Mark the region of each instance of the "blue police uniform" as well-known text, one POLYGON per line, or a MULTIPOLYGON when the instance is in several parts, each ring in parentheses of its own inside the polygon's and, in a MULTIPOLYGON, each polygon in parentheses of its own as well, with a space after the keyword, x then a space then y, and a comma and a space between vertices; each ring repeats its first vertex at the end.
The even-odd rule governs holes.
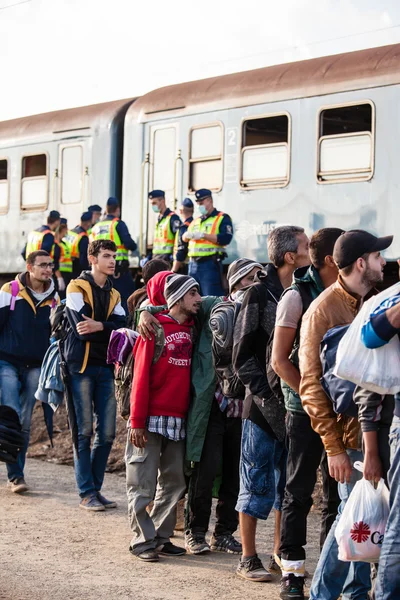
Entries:
MULTIPOLYGON (((42 240, 40 249, 46 251, 51 254, 54 245, 54 258, 53 256, 54 264, 54 271, 59 270, 60 250, 59 245, 55 241, 54 234, 50 233, 44 235, 42 240)), ((49 229, 48 225, 43 225, 38 228, 34 231, 42 232, 49 229)), ((21 254, 25 261, 27 257, 26 252, 27 244, 25 244, 24 248, 21 254)))
MULTIPOLYGON (((190 225, 189 230, 204 229, 208 222, 214 224, 218 218, 217 242, 214 253, 209 247, 210 243, 201 241, 192 241, 187 244, 188 250, 182 250, 181 257, 185 257, 189 254, 190 259, 188 272, 190 276, 194 277, 200 286, 202 295, 223 296, 226 294, 222 284, 222 261, 226 256, 225 247, 231 242, 233 235, 233 228, 232 221, 229 215, 220 212, 215 207, 212 212, 208 215, 201 216, 190 225), (196 252, 196 246, 205 246, 205 252, 203 257, 200 252, 196 252)), ((211 191, 206 189, 201 189, 196 192, 196 200, 201 201, 208 197, 212 197, 211 191)))

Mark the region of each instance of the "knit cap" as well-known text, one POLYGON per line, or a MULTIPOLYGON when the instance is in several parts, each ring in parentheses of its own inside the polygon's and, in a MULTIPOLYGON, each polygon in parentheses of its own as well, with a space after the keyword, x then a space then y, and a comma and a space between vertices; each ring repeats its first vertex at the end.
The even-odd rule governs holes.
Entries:
POLYGON ((190 290, 195 287, 199 290, 199 285, 195 279, 187 275, 183 275, 175 274, 167 278, 164 290, 164 295, 166 299, 168 308, 169 309, 177 303, 190 290))
POLYGON ((245 258, 241 258, 232 262, 229 267, 227 273, 227 277, 229 285, 229 291, 231 292, 237 282, 238 282, 251 272, 254 268, 258 267, 260 270, 263 268, 261 264, 251 259, 245 258))

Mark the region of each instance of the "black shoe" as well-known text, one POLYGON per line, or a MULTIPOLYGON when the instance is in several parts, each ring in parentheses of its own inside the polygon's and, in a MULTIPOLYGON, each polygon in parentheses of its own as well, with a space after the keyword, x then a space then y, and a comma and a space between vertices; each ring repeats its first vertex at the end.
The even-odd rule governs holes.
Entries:
POLYGON ((140 553, 135 553, 133 549, 130 546, 129 550, 134 557, 145 562, 159 562, 159 558, 158 554, 155 549, 152 549, 146 550, 140 553))
POLYGON ((256 555, 245 560, 241 559, 239 562, 236 572, 237 576, 239 576, 250 581, 257 582, 268 582, 272 580, 272 576, 269 572, 265 570, 261 561, 257 555, 256 555))
POLYGON ((180 556, 186 554, 186 552, 185 548, 175 545, 170 542, 166 542, 161 546, 157 549, 158 554, 165 556, 180 556))
POLYGON ((242 544, 234 538, 232 534, 229 533, 216 536, 215 534, 211 537, 210 546, 212 551, 226 552, 232 554, 242 554, 242 544))
MULTIPOLYGON (((275 557, 276 556, 272 555, 271 554, 267 569, 270 573, 277 574, 281 575, 281 569, 278 563, 276 562, 275 557)), ((280 559, 280 556, 277 557, 280 559)))
POLYGON ((280 598, 283 600, 304 600, 304 577, 298 577, 291 573, 286 577, 282 578, 280 586, 281 589, 280 594, 280 598))

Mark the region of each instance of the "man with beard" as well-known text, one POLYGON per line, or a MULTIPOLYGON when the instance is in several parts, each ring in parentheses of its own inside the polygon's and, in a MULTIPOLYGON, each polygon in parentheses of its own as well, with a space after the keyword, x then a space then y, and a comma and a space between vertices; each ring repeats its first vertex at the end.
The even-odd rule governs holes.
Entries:
POLYGON ((339 271, 338 280, 323 292, 312 303, 303 318, 301 330, 299 360, 301 379, 299 391, 302 404, 311 421, 312 427, 320 436, 327 454, 330 475, 338 481, 339 485, 338 489, 341 502, 337 519, 333 524, 323 547, 310 589, 310 600, 337 600, 341 593, 343 598, 366 598, 370 587, 370 567, 368 563, 356 562, 352 563, 340 561, 338 557, 338 547, 335 537, 335 531, 338 519, 357 480, 362 479, 362 474, 353 468, 354 462, 363 460, 359 422, 357 418, 336 414, 333 409, 333 404, 323 390, 320 380, 322 373, 320 357, 320 344, 327 331, 335 326, 348 324, 352 322, 357 314, 364 298, 376 284, 383 280, 383 269, 386 262, 380 253, 389 247, 393 240, 393 236, 378 238, 368 232, 360 230, 353 230, 345 233, 339 237, 334 246, 333 257, 339 271))

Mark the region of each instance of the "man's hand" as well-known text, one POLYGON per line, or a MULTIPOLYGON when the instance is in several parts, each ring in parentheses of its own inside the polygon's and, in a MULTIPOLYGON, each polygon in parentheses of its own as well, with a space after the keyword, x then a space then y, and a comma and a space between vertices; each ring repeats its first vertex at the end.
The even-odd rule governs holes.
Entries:
POLYGON ((78 323, 76 327, 79 335, 87 335, 93 333, 102 331, 104 328, 103 322, 93 320, 85 315, 83 315, 84 321, 78 323))
POLYGON ((349 482, 351 477, 352 471, 352 466, 349 458, 346 452, 345 452, 332 456, 328 456, 328 462, 329 472, 332 478, 334 478, 337 482, 342 483, 349 482))
POLYGON ((159 325, 159 321, 152 314, 147 311, 141 311, 140 316, 137 328, 139 333, 144 341, 147 339, 151 340, 153 335, 156 333, 155 327, 159 325))
POLYGON ((185 242, 189 242, 190 240, 194 239, 193 236, 194 236, 193 232, 190 232, 186 231, 182 236, 182 240, 185 242))
POLYGON ((378 483, 383 476, 383 471, 381 459, 377 453, 370 452, 366 451, 364 455, 363 466, 364 464, 363 473, 364 479, 374 482, 378 483))
POLYGON ((130 429, 130 441, 135 447, 140 448, 144 448, 147 442, 146 430, 144 429, 130 429))

